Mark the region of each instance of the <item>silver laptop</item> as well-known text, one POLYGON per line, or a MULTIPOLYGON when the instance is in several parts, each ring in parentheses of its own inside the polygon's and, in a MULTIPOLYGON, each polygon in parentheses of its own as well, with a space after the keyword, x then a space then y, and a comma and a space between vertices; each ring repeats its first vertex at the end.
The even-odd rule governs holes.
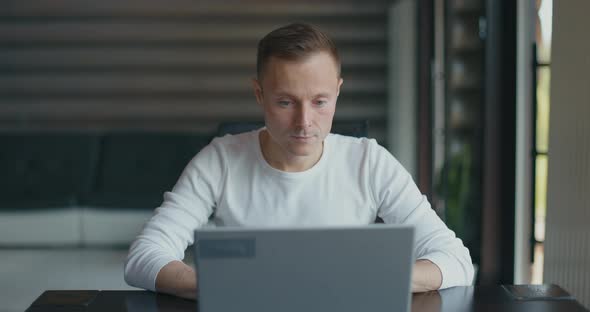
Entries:
POLYGON ((209 228, 195 231, 195 265, 197 270, 199 294, 198 298, 199 312, 251 311, 256 312, 293 312, 330 311, 349 312, 370 311, 375 312, 410 311, 411 292, 410 285, 414 259, 413 250, 414 231, 412 227, 379 224, 359 227, 301 228, 209 228))

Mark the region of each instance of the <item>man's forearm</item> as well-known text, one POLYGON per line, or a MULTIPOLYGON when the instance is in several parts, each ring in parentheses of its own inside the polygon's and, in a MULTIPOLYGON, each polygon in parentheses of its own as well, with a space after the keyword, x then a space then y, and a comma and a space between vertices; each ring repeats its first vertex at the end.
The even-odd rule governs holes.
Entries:
MULTIPOLYGON (((189 299, 196 299, 197 282, 195 273, 192 268, 180 261, 173 261, 162 268, 158 274, 156 280, 156 291, 169 294, 189 299)), ((442 274, 438 266, 428 260, 419 260, 414 264, 412 283, 412 292, 422 292, 439 289, 442 283, 442 274)))
POLYGON ((424 292, 439 289, 442 283, 442 273, 437 265, 428 260, 421 259, 416 262, 413 269, 412 286, 412 292, 424 292))
POLYGON ((156 291, 169 294, 188 299, 196 300, 197 283, 195 271, 191 267, 180 261, 172 261, 163 267, 158 274, 156 280, 156 291))

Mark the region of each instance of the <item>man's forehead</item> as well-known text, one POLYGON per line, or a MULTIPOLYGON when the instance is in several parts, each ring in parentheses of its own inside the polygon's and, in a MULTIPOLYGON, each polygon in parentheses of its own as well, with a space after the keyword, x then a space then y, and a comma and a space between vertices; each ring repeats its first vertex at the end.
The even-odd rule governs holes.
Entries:
MULTIPOLYGON (((275 96, 280 97, 284 96, 287 97, 299 97, 300 95, 293 92, 288 91, 280 89, 276 90, 270 90, 270 93, 275 96)), ((312 96, 315 97, 329 97, 331 96, 333 92, 323 91, 312 91, 307 93, 312 96)))

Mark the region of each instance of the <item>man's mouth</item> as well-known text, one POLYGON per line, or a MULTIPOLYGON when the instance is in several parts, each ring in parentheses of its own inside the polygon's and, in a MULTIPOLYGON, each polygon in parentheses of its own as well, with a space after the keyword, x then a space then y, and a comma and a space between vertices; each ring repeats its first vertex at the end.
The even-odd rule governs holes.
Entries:
POLYGON ((315 137, 314 135, 292 135, 291 137, 295 139, 296 140, 302 141, 306 141, 311 139, 315 137))

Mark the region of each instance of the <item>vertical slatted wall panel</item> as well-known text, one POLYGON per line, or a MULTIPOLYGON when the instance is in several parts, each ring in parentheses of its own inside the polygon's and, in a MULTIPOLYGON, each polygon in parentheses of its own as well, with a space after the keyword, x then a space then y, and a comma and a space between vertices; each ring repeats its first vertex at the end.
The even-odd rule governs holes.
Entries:
POLYGON ((385 144, 386 88, 386 10, 388 1, 380 0, 360 1, 264 1, 242 2, 193 1, 115 0, 52 1, 52 0, 0 1, 0 130, 78 130, 145 129, 161 131, 182 130, 212 132, 221 121, 259 120, 263 117, 252 94, 250 79, 255 74, 255 53, 258 40, 270 30, 290 22, 303 21, 314 23, 331 34, 339 46, 343 59, 343 76, 345 80, 337 109, 336 120, 351 120, 366 119, 370 121, 371 135, 385 144))
POLYGON ((544 268, 544 282, 559 284, 574 295, 585 307, 590 307, 590 124, 587 120, 590 116, 590 79, 588 75, 590 71, 590 41, 581 38, 587 38, 587 31, 590 27, 587 13, 590 9, 590 2, 582 0, 564 2, 558 1, 554 2, 554 21, 552 57, 551 98, 549 151, 549 161, 544 268))

